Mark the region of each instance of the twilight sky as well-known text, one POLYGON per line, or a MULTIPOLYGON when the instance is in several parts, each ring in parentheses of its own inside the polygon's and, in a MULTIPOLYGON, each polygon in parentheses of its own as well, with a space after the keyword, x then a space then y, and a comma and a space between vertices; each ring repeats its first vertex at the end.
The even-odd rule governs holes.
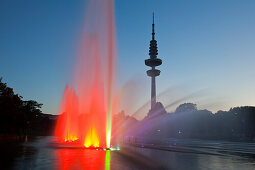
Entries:
MULTIPOLYGON (((137 107, 150 99, 150 80, 145 73, 148 68, 144 64, 144 59, 148 58, 148 51, 151 32, 152 12, 155 11, 156 34, 159 50, 159 58, 163 59, 163 64, 159 67, 161 74, 157 79, 157 91, 167 94, 159 99, 165 106, 178 99, 194 93, 198 93, 195 98, 182 100, 185 102, 196 102, 199 108, 206 108, 214 112, 220 109, 227 110, 232 106, 255 105, 255 15, 255 1, 251 0, 156 0, 115 0, 115 10, 118 62, 118 73, 117 84, 119 88, 127 82, 139 80, 134 86, 140 86, 137 107)), ((0 0, 0 75, 4 81, 26 100, 32 99, 44 104, 42 110, 43 112, 57 114, 60 102, 65 85, 71 81, 71 76, 80 36, 83 27, 86 2, 81 0, 0 0)))

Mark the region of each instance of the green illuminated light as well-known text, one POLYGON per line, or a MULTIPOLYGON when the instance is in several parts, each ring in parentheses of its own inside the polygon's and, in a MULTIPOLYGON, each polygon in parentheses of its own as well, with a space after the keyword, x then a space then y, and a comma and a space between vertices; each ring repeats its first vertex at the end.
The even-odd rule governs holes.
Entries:
POLYGON ((111 140, 111 120, 112 114, 111 101, 111 97, 109 98, 108 111, 107 123, 106 136, 106 144, 107 148, 110 148, 111 140))
POLYGON ((110 155, 110 151, 108 150, 106 151, 105 164, 105 170, 110 170, 110 158, 111 160, 110 155))

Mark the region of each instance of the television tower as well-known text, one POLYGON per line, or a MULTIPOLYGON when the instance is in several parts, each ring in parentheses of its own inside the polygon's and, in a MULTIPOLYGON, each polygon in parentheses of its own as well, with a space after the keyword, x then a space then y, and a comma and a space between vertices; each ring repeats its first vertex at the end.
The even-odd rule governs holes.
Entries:
POLYGON ((149 54, 150 58, 145 60, 145 65, 146 65, 152 68, 146 72, 149 77, 151 77, 151 108, 152 110, 156 103, 156 77, 160 75, 160 70, 154 68, 162 64, 162 60, 158 58, 157 57, 158 53, 157 46, 157 41, 155 39, 155 34, 154 25, 155 27, 154 20, 154 14, 153 12, 153 16, 152 33, 152 40, 150 41, 149 54))

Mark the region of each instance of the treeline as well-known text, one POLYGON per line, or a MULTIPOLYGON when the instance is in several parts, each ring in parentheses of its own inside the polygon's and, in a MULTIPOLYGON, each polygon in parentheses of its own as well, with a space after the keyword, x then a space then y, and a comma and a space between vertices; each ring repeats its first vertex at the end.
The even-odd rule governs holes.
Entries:
POLYGON ((179 106, 174 113, 170 114, 166 114, 162 115, 162 118, 165 119, 165 124, 160 125, 156 128, 162 128, 162 135, 166 135, 167 137, 186 138, 192 138, 218 140, 245 141, 250 141, 255 140, 255 107, 249 106, 231 108, 229 111, 219 111, 214 114, 210 111, 206 110, 198 110, 195 104, 190 103, 186 103, 179 106))
POLYGON ((13 89, 7 86, 7 84, 2 82, 2 78, 0 78, 0 135, 6 135, 6 134, 10 135, 10 134, 23 136, 26 135, 47 135, 51 133, 53 127, 55 122, 51 120, 41 112, 40 108, 43 105, 33 100, 24 101, 20 95, 14 93, 13 89))
MULTIPOLYGON (((232 108, 228 111, 220 111, 213 113, 207 110, 198 110, 196 104, 190 103, 184 103, 177 107, 175 112, 169 113, 166 112, 162 104, 158 104, 157 108, 152 112, 151 110, 149 113, 143 120, 139 121, 132 121, 132 123, 121 123, 127 126, 122 129, 127 129, 125 134, 129 135, 141 137, 162 138, 179 138, 202 139, 217 140, 240 141, 255 141, 255 107, 251 106, 236 107, 232 108)), ((116 119, 121 119, 120 113, 116 119)))

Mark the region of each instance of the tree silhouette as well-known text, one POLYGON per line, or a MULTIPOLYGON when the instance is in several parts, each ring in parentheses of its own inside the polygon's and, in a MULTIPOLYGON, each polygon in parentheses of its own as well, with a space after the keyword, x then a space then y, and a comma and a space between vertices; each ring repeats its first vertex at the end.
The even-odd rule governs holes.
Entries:
POLYGON ((177 113, 184 112, 190 112, 197 111, 197 107, 196 104, 190 103, 185 103, 183 104, 182 104, 177 107, 175 112, 177 113))
POLYGON ((0 132, 2 133, 6 133, 25 134, 28 130, 28 128, 31 128, 35 126, 34 122, 37 122, 37 119, 39 119, 41 115, 41 111, 40 109, 42 105, 33 100, 25 101, 22 100, 22 97, 17 94, 14 93, 13 89, 7 86, 7 84, 2 82, 2 78, 0 78, 0 132))

